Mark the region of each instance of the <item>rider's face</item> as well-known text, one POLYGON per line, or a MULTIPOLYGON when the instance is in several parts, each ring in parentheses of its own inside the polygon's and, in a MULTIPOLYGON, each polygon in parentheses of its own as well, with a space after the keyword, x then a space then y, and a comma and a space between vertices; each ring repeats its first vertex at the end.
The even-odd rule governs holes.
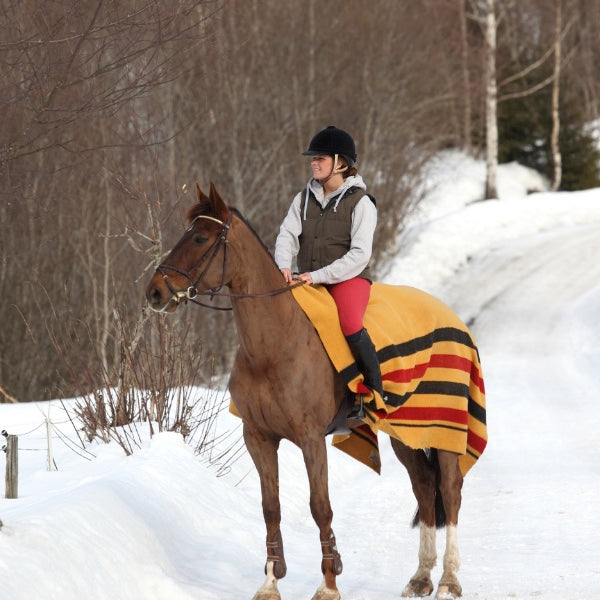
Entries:
POLYGON ((326 155, 319 155, 311 157, 311 165, 313 176, 316 180, 322 180, 327 178, 331 173, 333 169, 333 157, 326 155))

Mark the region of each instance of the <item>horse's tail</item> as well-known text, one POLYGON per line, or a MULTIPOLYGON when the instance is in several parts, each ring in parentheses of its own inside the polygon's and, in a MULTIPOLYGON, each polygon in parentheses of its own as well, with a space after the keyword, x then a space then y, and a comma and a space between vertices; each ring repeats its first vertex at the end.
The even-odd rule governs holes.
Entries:
MULTIPOLYGON (((425 449, 424 452, 431 466, 435 469, 436 477, 435 508, 435 526, 439 529, 445 527, 446 523, 446 513, 444 508, 443 501, 439 485, 441 476, 437 450, 435 449, 425 449)), ((418 526, 420 522, 420 517, 419 508, 417 507, 412 523, 413 528, 418 526)))

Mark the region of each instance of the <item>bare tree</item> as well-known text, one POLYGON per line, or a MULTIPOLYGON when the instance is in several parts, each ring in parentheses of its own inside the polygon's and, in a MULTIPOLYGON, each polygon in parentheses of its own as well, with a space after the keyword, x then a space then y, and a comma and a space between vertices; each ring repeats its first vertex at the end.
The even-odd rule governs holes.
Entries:
POLYGON ((551 149, 554 168, 553 173, 552 190, 555 191, 559 189, 562 176, 562 158, 559 143, 560 121, 559 101, 560 87, 562 36, 562 0, 555 0, 555 30, 554 63, 552 89, 552 120, 551 149))
POLYGON ((467 32, 467 16, 465 4, 466 0, 456 0, 458 7, 458 15, 460 26, 461 63, 462 85, 463 109, 463 132, 462 143, 468 155, 472 154, 472 117, 471 90, 469 70, 469 46, 467 32))
POLYGON ((0 102, 4 110, 0 134, 0 190, 2 214, 0 294, 14 301, 4 304, 0 337, 0 380, 15 397, 35 399, 57 394, 66 374, 45 332, 54 310, 77 360, 95 361, 96 355, 103 358, 94 368, 105 369, 117 356, 119 334, 113 311, 124 297, 130 307, 139 306, 139 299, 126 291, 139 267, 137 260, 123 260, 124 242, 113 235, 123 229, 127 218, 124 199, 110 181, 121 171, 133 180, 149 172, 141 152, 160 141, 153 137, 153 125, 146 120, 144 107, 153 92, 175 80, 186 68, 184 59, 207 34, 202 24, 221 3, 193 0, 136 3, 104 0, 83 3, 71 0, 40 4, 30 0, 4 1, 0 13, 0 102), (31 356, 44 356, 32 370, 31 356))
POLYGON ((485 199, 497 198, 498 133, 497 120, 497 94, 496 71, 496 27, 495 0, 487 0, 486 7, 486 72, 486 174, 485 199))
MULTIPOLYGON (((304 184, 309 172, 301 154, 313 133, 331 123, 349 130, 358 142, 359 167, 378 203, 379 222, 374 253, 379 262, 400 250, 393 245, 405 214, 418 199, 420 165, 441 148, 465 147, 483 151, 488 130, 492 173, 494 163, 494 101, 520 94, 547 93, 558 80, 550 59, 560 57, 560 105, 579 96, 581 112, 588 121, 600 116, 600 85, 596 76, 600 14, 598 0, 562 0, 562 29, 560 40, 546 0, 494 0, 490 11, 485 0, 337 0, 291 3, 278 0, 57 0, 49 4, 29 0, 0 0, 0 103, 4 111, 0 131, 0 292, 3 298, 0 334, 0 384, 11 397, 35 399, 73 391, 63 362, 48 339, 47 330, 61 331, 70 349, 68 359, 86 373, 120 373, 125 349, 138 345, 122 338, 124 330, 160 349, 162 326, 172 333, 184 330, 191 345, 202 345, 219 372, 229 367, 236 334, 227 316, 192 309, 150 330, 142 312, 144 279, 166 248, 180 236, 194 183, 215 183, 228 202, 240 209, 270 246, 293 196, 304 184), (495 56, 486 57, 486 16, 496 17, 495 56), (32 356, 41 357, 32 369, 32 356)), ((566 131, 565 115, 559 112, 561 130, 566 131)))

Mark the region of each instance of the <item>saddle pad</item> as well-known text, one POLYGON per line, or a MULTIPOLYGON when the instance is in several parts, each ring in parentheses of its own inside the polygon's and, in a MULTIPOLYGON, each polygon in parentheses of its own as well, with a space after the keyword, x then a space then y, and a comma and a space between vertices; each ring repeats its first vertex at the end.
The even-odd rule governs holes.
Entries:
POLYGON ((292 289, 294 297, 315 327, 334 367, 352 392, 364 394, 367 423, 348 434, 333 436, 333 445, 380 473, 380 462, 377 437, 379 431, 389 434, 413 449, 436 448, 459 453, 459 465, 463 475, 472 467, 485 448, 487 441, 485 393, 478 352, 468 328, 447 305, 426 293, 411 287, 373 283, 364 323, 376 348, 381 367, 386 403, 374 399, 362 382, 363 377, 357 367, 340 327, 337 309, 332 297, 324 286, 303 286, 292 289))

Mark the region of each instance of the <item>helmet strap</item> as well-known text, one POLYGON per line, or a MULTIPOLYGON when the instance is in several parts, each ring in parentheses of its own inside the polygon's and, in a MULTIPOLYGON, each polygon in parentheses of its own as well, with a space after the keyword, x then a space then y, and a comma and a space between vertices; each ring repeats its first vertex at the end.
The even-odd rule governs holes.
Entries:
POLYGON ((339 155, 335 153, 334 158, 333 167, 330 176, 336 174, 342 173, 346 171, 349 168, 347 164, 341 168, 336 168, 337 163, 339 158, 339 155))

